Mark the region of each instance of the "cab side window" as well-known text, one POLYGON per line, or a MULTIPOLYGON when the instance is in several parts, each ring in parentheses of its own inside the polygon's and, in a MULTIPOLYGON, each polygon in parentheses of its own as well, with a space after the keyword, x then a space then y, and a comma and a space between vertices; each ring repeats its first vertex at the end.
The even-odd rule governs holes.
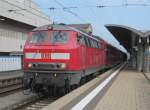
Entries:
POLYGON ((102 48, 102 44, 100 43, 98 43, 98 47, 101 48, 102 48))
POLYGON ((83 35, 79 34, 77 36, 77 42, 82 45, 86 45, 85 38, 83 35))
POLYGON ((91 47, 90 39, 87 37, 85 37, 86 46, 89 47, 91 47))

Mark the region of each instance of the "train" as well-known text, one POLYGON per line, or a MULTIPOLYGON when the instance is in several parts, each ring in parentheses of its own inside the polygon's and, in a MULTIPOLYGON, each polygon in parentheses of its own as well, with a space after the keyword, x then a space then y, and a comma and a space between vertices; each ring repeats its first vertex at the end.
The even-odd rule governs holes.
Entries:
POLYGON ((93 35, 91 31, 84 29, 87 25, 81 24, 83 25, 73 24, 69 25, 65 24, 52 24, 48 25, 45 25, 34 29, 29 33, 23 50, 24 56, 23 60, 24 80, 24 88, 32 88, 33 91, 37 93, 42 93, 49 92, 55 88, 59 88, 59 91, 63 91, 67 92, 70 91, 71 87, 75 87, 83 83, 86 77, 88 77, 98 73, 98 72, 107 68, 113 67, 113 66, 125 61, 126 57, 125 53, 116 48, 105 41, 98 36, 93 35))

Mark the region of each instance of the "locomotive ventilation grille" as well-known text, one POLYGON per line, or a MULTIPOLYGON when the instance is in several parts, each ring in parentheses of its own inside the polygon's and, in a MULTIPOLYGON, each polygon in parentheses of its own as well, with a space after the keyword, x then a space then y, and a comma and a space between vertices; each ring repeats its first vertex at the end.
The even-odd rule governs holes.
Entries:
POLYGON ((66 64, 64 63, 47 63, 49 64, 45 63, 30 63, 30 65, 29 69, 34 70, 61 70, 66 68, 66 64))

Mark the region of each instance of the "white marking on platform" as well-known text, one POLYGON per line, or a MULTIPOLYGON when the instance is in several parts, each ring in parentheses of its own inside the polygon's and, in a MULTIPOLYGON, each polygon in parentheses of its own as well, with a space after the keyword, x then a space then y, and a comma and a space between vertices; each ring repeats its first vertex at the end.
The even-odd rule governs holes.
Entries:
POLYGON ((88 103, 100 92, 101 92, 104 87, 113 79, 111 78, 114 78, 117 74, 123 67, 124 66, 123 64, 120 68, 113 73, 99 85, 91 92, 79 102, 70 110, 83 110, 88 103))

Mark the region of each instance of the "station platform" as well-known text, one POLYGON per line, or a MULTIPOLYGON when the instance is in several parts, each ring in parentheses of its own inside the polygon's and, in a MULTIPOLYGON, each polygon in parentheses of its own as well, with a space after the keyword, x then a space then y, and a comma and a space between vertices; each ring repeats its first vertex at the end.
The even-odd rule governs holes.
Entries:
POLYGON ((101 100, 99 100, 99 101, 93 109, 94 110, 150 110, 150 83, 145 77, 142 73, 137 72, 130 70, 123 70, 116 79, 112 85, 101 100))
POLYGON ((109 84, 108 82, 108 86, 104 87, 105 88, 101 91, 97 93, 98 94, 92 97, 93 98, 87 96, 94 91, 96 87, 93 86, 95 85, 99 86, 101 82, 97 80, 101 80, 101 76, 95 79, 76 90, 61 98, 42 109, 43 110, 47 110, 51 109, 56 110, 150 110, 150 83, 147 79, 143 74, 144 73, 137 72, 133 70, 130 70, 124 69, 115 76, 109 84), (91 89, 87 89, 88 87, 91 89), (98 82, 99 84, 97 85, 98 82), (79 94, 80 92, 80 96, 79 94))
POLYGON ((22 70, 18 70, 16 71, 12 71, 4 72, 0 72, 0 80, 13 78, 20 77, 24 76, 23 75, 23 71, 22 70))

